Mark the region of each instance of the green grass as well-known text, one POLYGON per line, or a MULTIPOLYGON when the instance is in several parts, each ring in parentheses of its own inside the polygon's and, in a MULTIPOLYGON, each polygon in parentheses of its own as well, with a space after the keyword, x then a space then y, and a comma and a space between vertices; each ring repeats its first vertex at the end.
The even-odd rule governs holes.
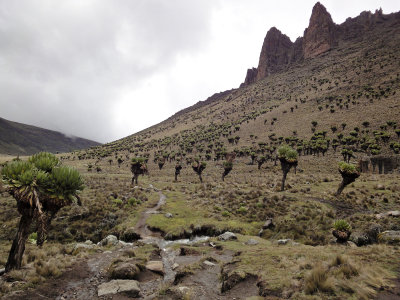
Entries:
POLYGON ((165 205, 162 208, 163 212, 168 212, 173 214, 173 218, 166 218, 163 214, 153 215, 147 220, 147 224, 154 228, 157 228, 166 233, 174 234, 179 234, 183 232, 183 230, 189 230, 191 226, 197 227, 204 225, 214 225, 219 229, 225 229, 237 232, 241 232, 247 234, 255 234, 259 229, 262 224, 260 222, 244 223, 239 219, 217 220, 211 216, 209 212, 204 208, 194 204, 193 201, 181 193, 175 191, 166 193, 167 200, 165 205), (197 207, 194 210, 194 205, 197 207))

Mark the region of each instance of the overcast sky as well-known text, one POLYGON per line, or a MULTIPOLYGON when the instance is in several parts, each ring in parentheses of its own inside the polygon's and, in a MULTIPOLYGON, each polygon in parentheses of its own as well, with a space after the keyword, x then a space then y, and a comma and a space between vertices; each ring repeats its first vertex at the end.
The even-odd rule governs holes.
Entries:
MULTIPOLYGON (((294 41, 308 25, 312 8, 316 1, 222 0, 28 0, 0 0, 0 117, 102 142, 109 142, 126 136, 164 120, 179 110, 191 105, 217 92, 237 87, 244 80, 247 68, 257 66, 262 43, 268 29, 274 25, 294 41)), ((364 10, 374 11, 381 6, 385 14, 400 10, 400 0, 377 1, 369 0, 323 0, 322 3, 332 15, 334 22, 341 23, 348 17, 354 17, 364 10)))

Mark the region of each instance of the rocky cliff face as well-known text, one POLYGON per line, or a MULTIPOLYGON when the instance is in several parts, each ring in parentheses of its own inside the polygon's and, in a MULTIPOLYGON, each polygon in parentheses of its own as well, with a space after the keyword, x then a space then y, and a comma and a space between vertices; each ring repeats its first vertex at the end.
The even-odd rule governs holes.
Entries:
POLYGON ((260 56, 259 60, 259 64, 257 70, 257 74, 256 81, 257 81, 266 77, 273 73, 279 71, 289 63, 291 50, 293 45, 289 37, 283 34, 276 28, 272 27, 268 32, 265 37, 260 56))
POLYGON ((254 67, 252 68, 247 70, 247 71, 244 83, 242 83, 240 87, 246 86, 256 82, 257 72, 258 71, 256 67, 255 69, 254 67))
POLYGON ((391 19, 400 24, 400 13, 388 15, 384 15, 381 9, 372 14, 371 12, 362 12, 357 18, 348 18, 345 22, 340 25, 334 23, 329 13, 323 5, 317 2, 313 8, 308 27, 304 30, 304 36, 298 38, 293 44, 289 38, 274 27, 269 30, 264 40, 260 55, 258 68, 248 69, 245 80, 241 87, 254 83, 284 69, 289 65, 305 59, 311 59, 320 55, 334 48, 341 41, 353 39, 363 39, 363 34, 375 26, 391 19))
POLYGON ((318 2, 317 2, 313 8, 308 28, 304 31, 303 52, 304 58, 312 58, 321 54, 331 49, 336 43, 336 38, 338 30, 331 17, 324 6, 318 2))

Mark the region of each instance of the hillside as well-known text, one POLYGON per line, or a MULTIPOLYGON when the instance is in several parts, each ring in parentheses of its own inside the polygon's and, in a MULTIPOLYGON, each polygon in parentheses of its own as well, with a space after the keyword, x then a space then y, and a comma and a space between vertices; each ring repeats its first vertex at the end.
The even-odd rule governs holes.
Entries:
MULTIPOLYGON (((400 84, 399 72, 400 22, 400 13, 385 15, 379 10, 374 13, 364 12, 354 19, 350 18, 340 25, 334 24, 329 14, 321 4, 317 3, 313 10, 309 28, 305 30, 305 36, 293 43, 277 29, 273 28, 267 33, 261 53, 259 66, 248 71, 245 81, 240 88, 216 94, 206 100, 179 112, 167 120, 139 133, 109 144, 99 149, 105 155, 116 150, 123 150, 133 152, 149 152, 163 148, 173 149, 176 155, 187 153, 206 155, 205 143, 218 144, 223 151, 248 151, 250 147, 259 152, 259 143, 275 146, 284 140, 290 140, 293 145, 304 148, 315 132, 326 131, 324 139, 339 145, 338 149, 349 148, 354 152, 359 152, 357 158, 374 154, 397 154, 399 150, 398 137, 400 133, 396 126, 399 122, 399 110, 398 91, 400 84), (202 150, 195 149, 199 144, 203 145, 202 150), (319 41, 313 40, 319 36, 323 39, 319 41), (318 124, 313 129, 312 120, 318 124), (234 143, 228 141, 237 138, 234 143), (330 29, 325 33, 327 25, 330 29)), ((215 151, 215 147, 208 150, 208 154, 215 151)))
POLYGON ((83 149, 99 145, 99 143, 89 140, 76 137, 68 137, 62 133, 50 130, 15 122, 0 118, 0 153, 14 155, 30 155, 42 151, 46 151, 54 153, 59 152, 69 152, 75 150, 83 149))
MULTIPOLYGON (((316 3, 303 37, 293 42, 276 28, 269 30, 262 45, 258 66, 248 70, 244 82, 240 87, 215 94, 175 114, 166 120, 142 131, 111 143, 60 155, 63 164, 74 167, 84 176, 85 187, 80 196, 83 205, 62 208, 49 226, 46 244, 40 249, 28 242, 23 268, 0 277, 0 295, 8 299, 41 298, 123 299, 134 297, 145 299, 331 299, 399 299, 400 295, 400 210, 400 101, 400 12, 386 15, 381 11, 365 12, 338 25, 321 4, 316 3)), ((3 207, 0 213, 0 269, 5 263, 19 218, 15 199, 4 191, 1 196, 3 207)), ((29 242, 36 242, 33 233, 29 242)))

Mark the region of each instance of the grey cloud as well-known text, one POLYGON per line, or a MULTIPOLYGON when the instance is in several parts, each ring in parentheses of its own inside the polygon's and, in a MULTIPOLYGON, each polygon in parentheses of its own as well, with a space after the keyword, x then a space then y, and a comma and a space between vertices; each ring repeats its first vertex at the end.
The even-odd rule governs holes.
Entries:
POLYGON ((212 9, 211 1, 191 2, 183 0, 177 1, 148 0, 126 1, 0 1, 0 91, 0 117, 62 131, 66 133, 89 138, 104 142, 120 137, 116 129, 112 127, 111 112, 119 89, 128 86, 132 88, 148 77, 166 68, 173 63, 177 56, 184 53, 200 51, 207 42, 209 31, 208 19, 212 9))

